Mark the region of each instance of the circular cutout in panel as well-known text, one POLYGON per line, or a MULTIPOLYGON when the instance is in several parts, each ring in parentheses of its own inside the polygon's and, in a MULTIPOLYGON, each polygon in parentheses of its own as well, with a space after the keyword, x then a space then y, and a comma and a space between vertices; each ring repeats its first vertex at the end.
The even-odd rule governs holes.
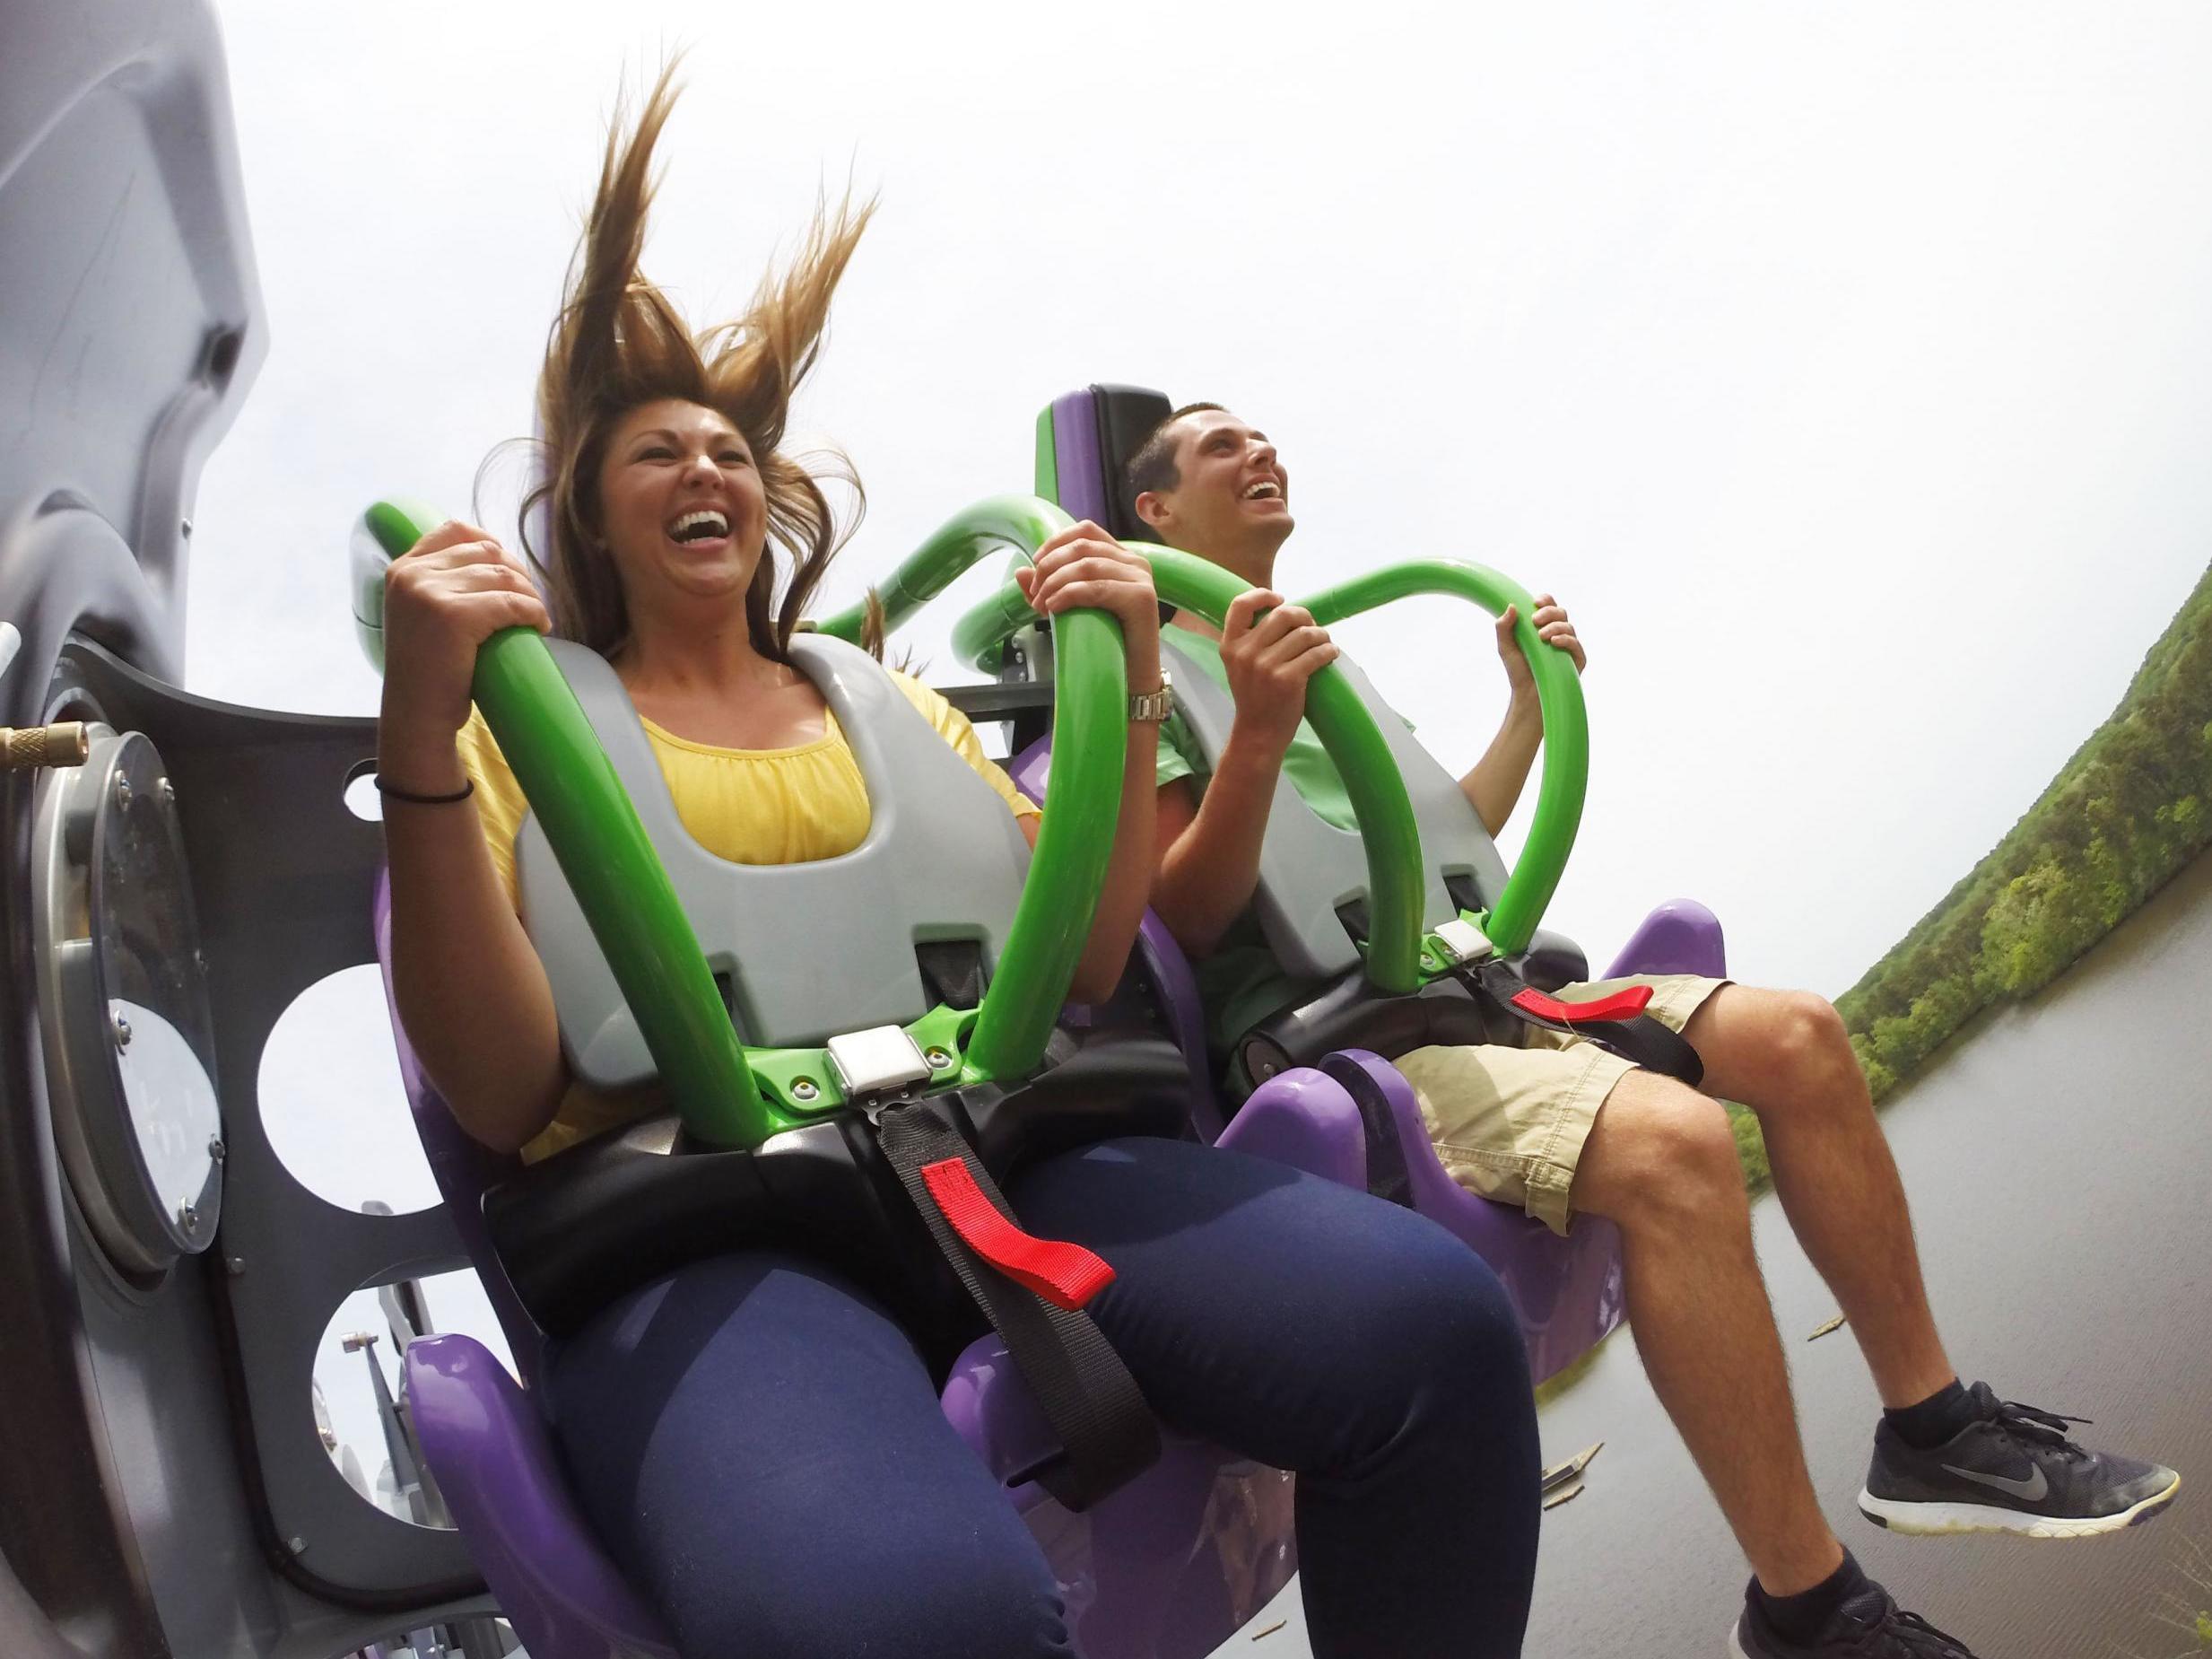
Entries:
POLYGON ((155 747, 144 736, 95 727, 84 765, 49 775, 39 806, 32 886, 41 1011, 57 1146, 87 1225, 118 1268, 133 1275, 154 1275, 213 1242, 219 1214, 224 1148, 213 1063, 213 1027, 174 789, 155 747))
POLYGON ((448 1529, 452 1522, 432 1477, 427 1475, 406 1415, 400 1353, 410 1331, 461 1332, 477 1339, 513 1375, 515 1362, 475 1270, 465 1269, 396 1285, 356 1291, 339 1305, 317 1346, 311 1385, 323 1445, 344 1480, 367 1502, 410 1524, 448 1529))
POLYGON ((263 1048, 257 1081, 260 1117, 271 1146, 291 1174, 318 1196, 349 1211, 380 1203, 401 1214, 431 1208, 440 1199, 415 1130, 402 1082, 379 966, 371 962, 341 970, 304 989, 278 1019, 263 1048))
POLYGON ((365 822, 381 823, 381 797, 377 787, 377 770, 373 760, 363 763, 351 773, 343 792, 344 805, 353 816, 365 822))

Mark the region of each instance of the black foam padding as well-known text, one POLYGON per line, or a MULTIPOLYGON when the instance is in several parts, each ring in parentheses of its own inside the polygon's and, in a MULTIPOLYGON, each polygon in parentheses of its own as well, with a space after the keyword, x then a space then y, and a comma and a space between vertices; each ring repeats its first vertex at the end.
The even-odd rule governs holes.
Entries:
MULTIPOLYGON (((890 1307, 934 1366, 943 1368, 981 1328, 980 1321, 858 1111, 779 1133, 752 1152, 692 1144, 667 1117, 614 1130, 524 1170, 486 1192, 483 1211, 492 1244, 525 1310, 549 1336, 569 1335, 616 1297, 705 1255, 747 1249, 788 1248, 809 1254, 845 1275, 890 1307)), ((1009 1087, 981 1085, 934 1096, 964 1132, 994 1178, 1003 1180, 1027 1163, 1093 1141, 1121 1135, 1188 1136, 1189 1074, 1180 1047, 1162 1035, 1112 1031, 1080 1042, 1058 1033, 1043 1073, 1009 1087)))
POLYGON ((1366 1049, 1393 1059, 1424 1046, 1520 1045, 1519 1022, 1457 978, 1438 978, 1405 995, 1380 991, 1366 979, 1363 966, 1354 966, 1311 998, 1260 1022, 1238 1043, 1248 1087, 1295 1066, 1319 1066, 1327 1055, 1342 1049, 1366 1049))
POLYGON ((1109 530, 1119 539, 1154 540, 1152 531, 1136 517, 1127 478, 1128 464, 1146 438, 1172 411, 1174 406, 1165 394, 1146 388, 1095 382, 1092 387, 1099 450, 1110 510, 1109 530))

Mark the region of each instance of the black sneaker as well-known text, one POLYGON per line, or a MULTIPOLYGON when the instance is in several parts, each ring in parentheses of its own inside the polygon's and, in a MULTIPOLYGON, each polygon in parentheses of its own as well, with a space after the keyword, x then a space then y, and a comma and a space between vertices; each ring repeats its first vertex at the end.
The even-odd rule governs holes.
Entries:
POLYGON ((1878 1585, 1870 1582, 1847 1598, 1810 1644, 1790 1642, 1776 1632, 1756 1603, 1747 1598, 1743 1614, 1729 1637, 1729 1659, 1975 1659, 1965 1645, 1935 1628, 1917 1614, 1900 1611, 1892 1597, 1878 1585))
POLYGON ((1869 1476, 1859 1500, 1861 1512, 1884 1528, 1917 1536, 1997 1531, 2036 1538, 2071 1538, 2115 1532, 2147 1520, 2173 1502, 2181 1478, 2170 1469, 2129 1458, 2088 1451, 2069 1438, 2066 1425, 2084 1421, 1999 1400, 1986 1384, 1975 1383, 1970 1391, 1981 1416, 1947 1442, 1929 1451, 1909 1446, 1885 1420, 1877 1428, 1869 1476))

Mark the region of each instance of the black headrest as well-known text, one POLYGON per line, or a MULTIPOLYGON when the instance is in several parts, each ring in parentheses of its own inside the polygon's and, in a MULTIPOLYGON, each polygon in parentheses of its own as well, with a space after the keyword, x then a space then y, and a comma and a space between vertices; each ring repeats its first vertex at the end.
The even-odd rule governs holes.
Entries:
POLYGON ((1137 518, 1127 480, 1128 464, 1148 436, 1171 413, 1173 406, 1167 395, 1149 389, 1102 383, 1091 386, 1110 517, 1106 528, 1119 538, 1154 540, 1152 530, 1137 518))

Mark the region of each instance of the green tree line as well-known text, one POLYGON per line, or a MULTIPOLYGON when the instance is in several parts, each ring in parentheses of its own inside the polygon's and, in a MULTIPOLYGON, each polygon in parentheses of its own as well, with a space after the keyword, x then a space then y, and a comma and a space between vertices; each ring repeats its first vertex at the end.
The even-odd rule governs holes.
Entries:
POLYGON ((1946 1041, 1986 1008, 2029 997, 2048 984, 2192 860, 2212 839, 2212 569, 2208 569, 2149 652, 2112 714, 2090 735, 2007 836, 1837 1002, 1877 1101, 1913 1075, 1946 1041))
MULTIPOLYGON (((1999 844, 1836 1002, 1877 1103, 1906 1081, 1959 1029, 1989 1007, 2026 998, 2047 985, 2205 850, 2212 836, 2212 567, 2208 569, 2144 660, 2113 713, 2094 731, 1999 844)), ((1729 1111, 1748 1185, 1763 1188, 1770 1174, 1755 1116, 1733 1104, 1729 1111)))

